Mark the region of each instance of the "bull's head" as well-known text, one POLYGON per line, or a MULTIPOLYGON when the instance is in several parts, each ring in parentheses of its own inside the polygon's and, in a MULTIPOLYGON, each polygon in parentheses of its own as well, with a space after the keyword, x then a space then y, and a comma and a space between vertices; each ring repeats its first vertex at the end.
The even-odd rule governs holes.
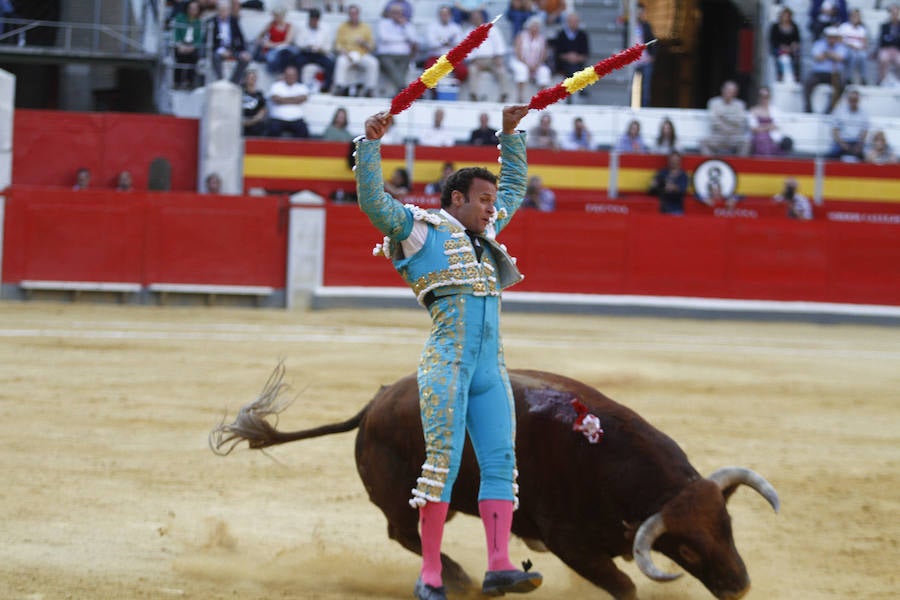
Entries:
POLYGON ((672 559, 699 580, 718 598, 725 600, 735 600, 745 595, 750 588, 750 580, 742 560, 735 547, 731 527, 731 520, 726 508, 726 501, 740 484, 746 484, 762 495, 777 513, 780 505, 776 491, 763 477, 748 469, 736 467, 727 467, 716 471, 706 479, 698 479, 687 486, 640 526, 634 540, 633 552, 637 565, 646 576, 658 581, 669 581, 681 575, 663 572, 653 564, 649 551, 654 548, 672 559))

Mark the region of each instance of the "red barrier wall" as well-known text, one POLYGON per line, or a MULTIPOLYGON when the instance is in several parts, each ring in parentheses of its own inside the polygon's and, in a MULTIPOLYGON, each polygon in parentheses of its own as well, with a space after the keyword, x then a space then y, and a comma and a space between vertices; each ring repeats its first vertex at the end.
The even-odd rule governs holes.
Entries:
POLYGON ((95 191, 80 192, 14 185, 7 193, 4 235, 3 283, 15 283, 26 280, 151 283, 168 283, 269 286, 278 289, 285 288, 287 243, 287 210, 282 200, 275 198, 257 198, 170 193, 95 191))
POLYGON ((14 112, 13 153, 12 175, 14 184, 73 187, 77 168, 86 167, 92 171, 92 186, 102 189, 115 188, 117 174, 125 169, 131 171, 135 189, 147 189, 148 171, 151 161, 158 156, 168 159, 171 165, 171 190, 176 191, 193 191, 197 190, 198 141, 199 121, 192 119, 184 119, 166 116, 118 113, 84 113, 18 109, 14 112))
MULTIPOLYGON (((900 305, 900 246, 895 225, 823 221, 801 222, 787 220, 713 219, 698 216, 670 217, 654 214, 588 214, 569 212, 545 213, 522 211, 500 237, 511 250, 526 278, 513 289, 520 291, 651 295, 900 305)), ((372 256, 372 248, 381 237, 356 206, 329 206, 326 229, 325 286, 404 286, 386 258, 372 256)))

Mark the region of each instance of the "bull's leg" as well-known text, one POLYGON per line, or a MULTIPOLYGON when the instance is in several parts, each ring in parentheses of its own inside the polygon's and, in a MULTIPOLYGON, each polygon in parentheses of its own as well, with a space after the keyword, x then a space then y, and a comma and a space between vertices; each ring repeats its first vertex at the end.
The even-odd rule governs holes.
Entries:
POLYGON ((595 585, 605 590, 617 600, 637 600, 636 588, 630 578, 616 566, 612 558, 604 556, 591 556, 587 553, 560 553, 556 548, 555 552, 559 558, 580 575, 595 585))
MULTIPOLYGON (((388 534, 390 538, 395 540, 408 550, 419 556, 422 554, 421 540, 418 531, 416 511, 408 510, 411 519, 405 518, 400 522, 394 521, 389 521, 388 528, 388 534)), ((466 592, 473 588, 472 580, 461 566, 444 553, 441 553, 442 573, 443 582, 448 591, 456 593, 466 592)), ((448 516, 447 521, 453 516, 452 511, 448 516)))

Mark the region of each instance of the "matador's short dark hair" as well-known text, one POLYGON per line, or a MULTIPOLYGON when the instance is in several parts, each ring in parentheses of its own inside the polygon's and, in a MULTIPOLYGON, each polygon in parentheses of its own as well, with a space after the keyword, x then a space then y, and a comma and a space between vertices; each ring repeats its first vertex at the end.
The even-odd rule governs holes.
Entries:
POLYGON ((469 190, 474 179, 481 179, 497 185, 497 177, 490 171, 482 167, 468 167, 460 169, 448 177, 441 196, 441 207, 445 208, 451 205, 452 191, 461 191, 466 198, 469 190))

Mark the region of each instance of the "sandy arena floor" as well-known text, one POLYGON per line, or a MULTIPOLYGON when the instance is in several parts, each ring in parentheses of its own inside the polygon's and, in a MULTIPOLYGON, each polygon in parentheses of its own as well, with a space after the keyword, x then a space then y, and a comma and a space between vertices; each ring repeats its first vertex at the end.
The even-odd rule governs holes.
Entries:
MULTIPOLYGON (((297 429, 350 417, 383 385, 413 371, 429 324, 423 311, 330 311, 321 312, 0 302, 0 469, 5 483, 0 493, 0 599, 69 599, 192 598, 204 600, 410 598, 419 559, 387 538, 383 515, 368 501, 354 468, 352 433, 288 444, 264 453, 243 450, 221 459, 207 448, 207 433, 224 415, 254 398, 280 357, 286 359, 287 379, 302 395, 280 420, 283 429, 297 429)), ((732 463, 753 468, 770 480, 782 496, 782 512, 776 516, 761 498, 745 487, 730 502, 736 541, 754 583, 749 599, 894 599, 900 586, 900 329, 856 326, 507 314, 504 329, 509 366, 550 370, 581 379, 633 408, 680 443, 702 474, 732 463)), ((549 555, 532 553, 515 540, 513 558, 530 556, 546 581, 531 599, 608 598, 549 555)), ((478 580, 484 567, 483 534, 478 520, 461 516, 449 524, 444 548, 478 580)), ((625 563, 644 600, 712 598, 701 584, 688 576, 669 584, 654 583, 625 563)), ((661 568, 673 568, 665 558, 656 557, 661 568)))

